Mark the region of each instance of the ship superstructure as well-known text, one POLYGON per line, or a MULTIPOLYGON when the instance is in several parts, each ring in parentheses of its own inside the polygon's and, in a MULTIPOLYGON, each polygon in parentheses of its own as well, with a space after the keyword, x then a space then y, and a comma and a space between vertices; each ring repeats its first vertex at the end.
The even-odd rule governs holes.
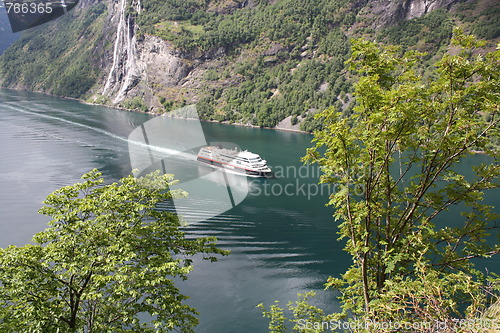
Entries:
POLYGON ((229 149, 218 146, 207 146, 200 149, 197 158, 198 161, 212 166, 226 169, 233 172, 255 177, 269 177, 271 174, 271 169, 267 166, 267 162, 264 160, 257 154, 247 151, 240 151, 236 149, 229 149))

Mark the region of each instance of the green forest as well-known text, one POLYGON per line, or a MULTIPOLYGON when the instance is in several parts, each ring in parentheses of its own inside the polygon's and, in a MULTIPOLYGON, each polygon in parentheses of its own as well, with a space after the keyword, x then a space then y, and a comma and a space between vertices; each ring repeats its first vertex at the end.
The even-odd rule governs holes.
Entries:
MULTIPOLYGON (((431 69, 436 59, 447 50, 454 26, 459 26, 481 38, 494 41, 500 37, 500 4, 487 0, 467 1, 456 4, 452 10, 438 9, 420 17, 409 20, 398 20, 391 24, 378 24, 372 12, 371 4, 348 0, 288 0, 274 1, 264 0, 248 1, 156 0, 144 0, 138 13, 136 3, 129 1, 126 15, 136 23, 138 41, 146 35, 156 36, 172 44, 182 58, 203 63, 222 59, 225 66, 207 70, 200 83, 203 88, 193 92, 203 119, 232 123, 236 122, 265 127, 273 127, 290 115, 292 124, 301 123, 300 129, 310 132, 322 125, 313 118, 315 114, 333 105, 347 113, 352 112, 355 102, 352 97, 354 79, 345 73, 345 62, 350 56, 350 39, 360 37, 400 46, 401 50, 414 49, 426 53, 426 65, 431 69)), ((47 25, 30 30, 16 43, 0 57, 0 82, 2 86, 21 88, 87 100, 94 92, 101 90, 106 76, 104 54, 110 54, 113 47, 113 32, 105 23, 111 14, 106 1, 99 1, 47 25)), ((184 97, 171 98, 165 91, 152 89, 164 112, 192 102, 184 97)), ((137 96, 116 106, 146 111, 150 103, 137 96)), ((92 102, 109 103, 109 99, 104 96, 92 102)))

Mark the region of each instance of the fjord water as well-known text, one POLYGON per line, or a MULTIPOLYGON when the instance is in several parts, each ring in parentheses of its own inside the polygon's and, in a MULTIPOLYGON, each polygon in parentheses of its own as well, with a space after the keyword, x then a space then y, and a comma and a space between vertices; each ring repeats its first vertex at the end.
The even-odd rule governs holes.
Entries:
MULTIPOLYGON (((256 305, 260 303, 270 304, 275 300, 286 302, 296 299, 296 293, 311 290, 319 291, 318 303, 333 304, 334 292, 322 292, 323 284, 329 275, 339 273, 350 263, 338 244, 335 225, 331 221, 331 209, 324 207, 326 196, 303 197, 304 186, 297 196, 278 196, 262 191, 260 196, 250 195, 240 205, 211 219, 187 226, 185 231, 191 236, 216 235, 222 248, 231 250, 231 254, 215 263, 195 259, 195 268, 186 282, 178 282, 182 292, 192 297, 188 302, 200 312, 199 332, 264 332, 267 324, 256 305)), ((45 229, 48 218, 37 213, 45 196, 60 187, 77 182, 82 174, 94 168, 101 169, 108 183, 131 173, 127 138, 133 130, 153 117, 148 115, 82 104, 75 101, 26 92, 0 90, 0 147, 2 154, 0 180, 0 246, 22 245, 30 241, 32 234, 45 229)), ((202 123, 208 141, 220 141, 233 142, 266 158, 271 166, 301 166, 300 159, 312 136, 301 134, 227 126, 209 123, 202 123)), ((288 183, 292 180, 284 179, 251 180, 253 191, 258 187, 264 190, 267 184, 288 183)), ((315 183, 314 175, 302 172, 301 186, 315 183)), ((205 213, 194 208, 191 214, 200 215, 205 213)), ((278 193, 279 187, 274 187, 274 194, 278 193)))
MULTIPOLYGON (((187 281, 178 281, 181 292, 191 297, 188 302, 200 312, 200 323, 196 332, 265 332, 268 324, 255 305, 262 303, 269 305, 279 299, 282 305, 297 299, 295 294, 313 290, 318 292, 316 303, 328 311, 336 310, 335 295, 333 291, 323 291, 323 284, 329 275, 336 276, 345 271, 350 264, 349 258, 342 250, 342 243, 337 242, 336 226, 333 221, 331 208, 325 207, 329 189, 316 187, 318 172, 316 168, 301 168, 300 158, 310 145, 311 135, 206 123, 201 123, 208 142, 231 142, 261 155, 278 174, 274 179, 251 179, 250 194, 236 207, 208 219, 198 218, 211 215, 194 204, 188 213, 202 221, 184 227, 189 237, 215 235, 222 248, 231 250, 231 254, 212 264, 196 257, 194 270, 187 281)), ((49 219, 36 213, 47 194, 60 187, 76 182, 82 174, 94 168, 101 170, 109 183, 131 173, 128 137, 133 130, 154 117, 149 115, 116 110, 38 94, 0 89, 0 147, 2 155, 0 162, 0 246, 27 244, 34 233, 44 229, 49 219)), ((492 271, 500 272, 499 264, 487 259, 480 264, 492 271)), ((176 176, 181 178, 192 169, 180 167, 175 169, 176 176)), ((458 218, 453 212, 444 218, 452 222, 458 218)), ((498 201, 498 196, 488 195, 487 200, 491 203, 498 201)), ((186 120, 170 120, 175 123, 186 125, 186 120)))

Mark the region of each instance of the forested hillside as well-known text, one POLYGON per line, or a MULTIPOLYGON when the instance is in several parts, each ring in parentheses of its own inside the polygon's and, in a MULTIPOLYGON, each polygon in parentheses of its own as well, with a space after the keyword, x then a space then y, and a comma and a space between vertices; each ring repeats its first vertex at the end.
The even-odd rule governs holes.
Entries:
POLYGON ((83 1, 75 11, 56 21, 29 31, 0 58, 0 79, 3 86, 27 88, 114 106, 156 112, 166 112, 183 104, 197 103, 204 119, 273 127, 285 119, 289 127, 310 131, 317 126, 312 115, 334 104, 348 113, 354 103, 351 98, 352 80, 346 74, 344 61, 350 56, 350 38, 364 37, 425 52, 428 66, 432 66, 435 58, 447 50, 453 27, 457 25, 493 43, 500 38, 500 3, 490 0, 455 1, 449 0, 426 1, 278 0, 151 0, 101 1, 83 1))
POLYGON ((96 46, 102 38, 103 21, 107 6, 103 3, 96 3, 84 11, 80 10, 76 13, 71 12, 53 23, 46 24, 33 29, 23 34, 21 38, 0 57, 0 77, 4 86, 40 91, 62 96, 79 98, 83 96, 96 82, 102 70, 99 66, 99 58, 96 46))

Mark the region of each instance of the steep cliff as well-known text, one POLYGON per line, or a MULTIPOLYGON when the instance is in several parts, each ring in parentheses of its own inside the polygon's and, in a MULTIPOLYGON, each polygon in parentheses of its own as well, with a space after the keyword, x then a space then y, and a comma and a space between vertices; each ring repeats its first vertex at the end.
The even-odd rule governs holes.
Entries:
POLYGON ((408 20, 422 16, 436 9, 443 9, 450 10, 453 5, 458 3, 462 0, 407 0, 403 1, 381 0, 369 2, 370 13, 375 17, 376 26, 385 26, 393 24, 403 20, 408 20))
MULTIPOLYGON (((193 68, 192 62, 182 58, 172 45, 159 37, 148 35, 138 35, 139 26, 136 21, 137 16, 141 14, 142 10, 140 0, 117 0, 109 3, 107 21, 114 30, 110 35, 114 38, 112 55, 105 55, 108 65, 103 68, 106 74, 100 81, 88 98, 92 101, 106 101, 113 106, 138 108, 149 111, 156 112, 164 108, 159 102, 158 97, 161 92, 165 93, 168 89, 181 87, 184 80, 193 68)), ((178 98, 176 93, 171 98, 178 98)))
POLYGON ((135 18, 131 15, 126 15, 127 5, 133 6, 140 13, 140 4, 134 0, 128 5, 126 0, 119 0, 119 2, 112 3, 108 22, 111 22, 113 26, 116 26, 116 34, 113 52, 113 60, 103 91, 104 94, 110 96, 115 95, 114 102, 122 100, 128 91, 134 88, 140 80, 136 62, 137 53, 136 46, 136 32, 137 28, 135 24, 135 18))
POLYGON ((55 21, 30 31, 0 57, 0 78, 2 85, 80 98, 97 103, 152 112, 166 112, 174 107, 197 102, 203 117, 221 121, 238 122, 271 127, 281 122, 297 127, 299 121, 306 130, 315 126, 312 116, 317 110, 333 104, 347 110, 350 106, 350 84, 343 75, 343 63, 349 52, 349 38, 361 36, 428 51, 431 55, 446 46, 454 23, 487 35, 491 39, 498 39, 499 33, 495 19, 499 11, 499 5, 490 0, 403 0, 354 1, 346 0, 239 0, 209 1, 187 0, 82 0, 74 11, 55 21))

